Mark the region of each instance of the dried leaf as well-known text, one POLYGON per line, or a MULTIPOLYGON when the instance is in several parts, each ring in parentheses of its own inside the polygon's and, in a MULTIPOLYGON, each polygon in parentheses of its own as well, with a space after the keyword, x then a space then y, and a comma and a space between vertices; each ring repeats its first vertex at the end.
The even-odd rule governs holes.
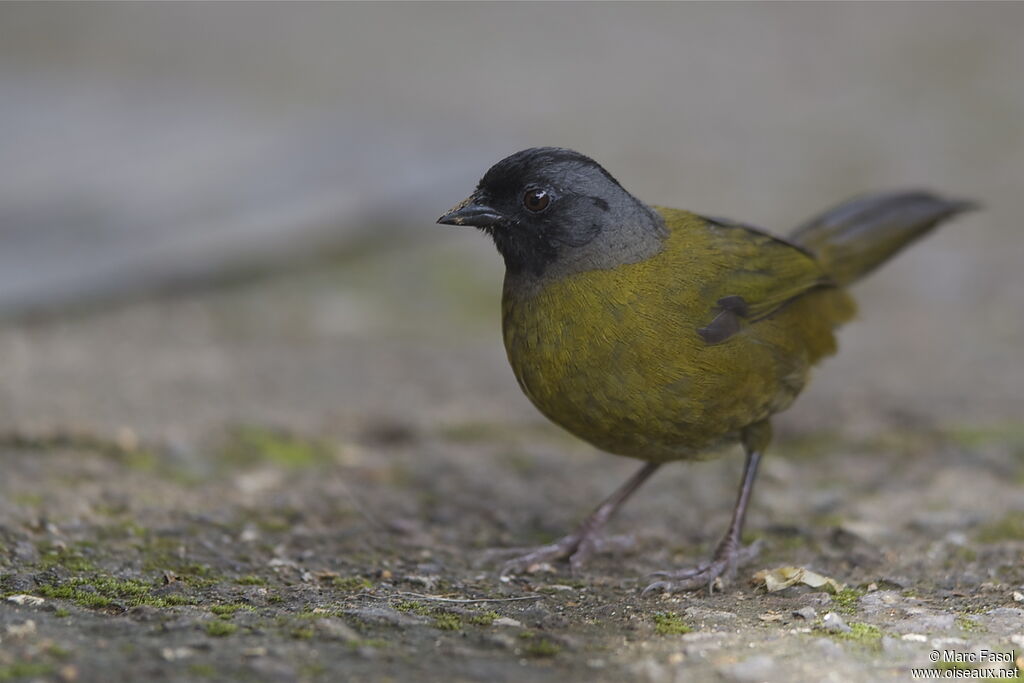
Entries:
POLYGON ((797 584, 803 584, 813 588, 822 588, 828 592, 835 593, 843 589, 843 585, 835 580, 802 567, 785 566, 771 570, 762 570, 753 577, 755 583, 763 585, 770 592, 776 592, 797 584))

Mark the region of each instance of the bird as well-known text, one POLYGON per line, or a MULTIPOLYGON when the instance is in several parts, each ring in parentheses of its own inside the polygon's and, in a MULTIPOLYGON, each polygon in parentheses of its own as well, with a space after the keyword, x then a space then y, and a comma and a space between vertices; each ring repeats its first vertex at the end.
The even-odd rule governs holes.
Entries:
POLYGON ((472 194, 438 219, 439 224, 476 227, 491 237, 505 263, 501 310, 503 341, 515 378, 528 399, 551 421, 602 451, 643 461, 642 467, 565 537, 514 558, 501 567, 501 575, 522 573, 540 564, 567 561, 575 573, 602 547, 603 529, 627 499, 665 463, 711 458, 738 442, 746 456, 730 523, 711 557, 697 566, 660 572, 644 593, 724 588, 759 548, 742 544, 741 538, 759 464, 772 438, 771 417, 788 408, 807 383, 812 366, 837 351, 835 330, 855 316, 856 306, 847 288, 947 219, 977 206, 974 202, 947 198, 922 190, 880 192, 859 196, 813 218, 783 237, 746 223, 643 203, 592 158, 566 148, 536 146, 499 160, 483 175, 472 194))

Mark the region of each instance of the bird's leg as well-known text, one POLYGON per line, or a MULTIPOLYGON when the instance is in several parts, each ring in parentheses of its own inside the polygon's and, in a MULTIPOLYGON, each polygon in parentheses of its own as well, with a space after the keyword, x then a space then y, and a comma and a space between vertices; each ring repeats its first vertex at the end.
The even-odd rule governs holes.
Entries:
POLYGON ((577 571, 581 569, 589 557, 603 549, 601 534, 605 525, 628 498, 660 467, 660 463, 647 463, 619 488, 599 505, 579 526, 574 532, 549 545, 542 546, 509 561, 502 568, 501 575, 526 572, 536 565, 561 560, 568 558, 572 571, 577 571))
POLYGON ((712 592, 718 582, 727 582, 735 573, 739 565, 755 557, 760 549, 758 542, 746 547, 741 546, 741 538, 744 521, 759 463, 761 459, 761 451, 747 449, 744 473, 730 524, 726 533, 719 543, 711 560, 694 568, 654 573, 665 579, 651 584, 644 589, 643 594, 658 591, 670 592, 697 589, 706 586, 712 592))

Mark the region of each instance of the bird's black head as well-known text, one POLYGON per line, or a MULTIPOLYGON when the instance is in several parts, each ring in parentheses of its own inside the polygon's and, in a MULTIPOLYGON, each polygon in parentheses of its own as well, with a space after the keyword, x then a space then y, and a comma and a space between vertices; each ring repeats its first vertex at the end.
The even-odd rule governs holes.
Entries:
POLYGON ((471 196, 454 207, 437 221, 443 224, 476 226, 492 236, 511 273, 527 271, 539 276, 552 264, 564 260, 596 260, 593 251, 604 251, 600 244, 622 242, 620 230, 649 225, 657 230, 661 223, 652 210, 626 192, 610 174, 592 159, 569 149, 543 147, 523 150, 500 161, 488 170, 471 196))

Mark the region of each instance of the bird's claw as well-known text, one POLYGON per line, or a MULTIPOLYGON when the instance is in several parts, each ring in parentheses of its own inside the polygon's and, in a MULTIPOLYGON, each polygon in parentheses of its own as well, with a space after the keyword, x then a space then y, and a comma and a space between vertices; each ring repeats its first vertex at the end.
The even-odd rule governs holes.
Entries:
POLYGON ((555 562, 569 558, 571 563, 571 558, 578 552, 581 545, 579 535, 571 534, 551 544, 539 547, 516 557, 506 562, 499 571, 499 576, 504 577, 513 574, 533 573, 543 566, 555 562))
POLYGON ((630 536, 616 536, 605 538, 598 534, 581 534, 577 532, 569 535, 551 544, 540 547, 507 561, 499 572, 499 576, 505 577, 514 574, 534 573, 546 565, 568 559, 571 573, 579 573, 590 558, 597 554, 612 551, 625 549, 633 545, 634 539, 630 536))
POLYGON ((760 540, 748 546, 733 545, 720 548, 711 561, 692 568, 670 571, 653 572, 652 575, 668 579, 651 583, 642 592, 643 597, 655 592, 671 593, 706 588, 711 592, 723 589, 734 576, 739 566, 757 556, 761 548, 760 540))

